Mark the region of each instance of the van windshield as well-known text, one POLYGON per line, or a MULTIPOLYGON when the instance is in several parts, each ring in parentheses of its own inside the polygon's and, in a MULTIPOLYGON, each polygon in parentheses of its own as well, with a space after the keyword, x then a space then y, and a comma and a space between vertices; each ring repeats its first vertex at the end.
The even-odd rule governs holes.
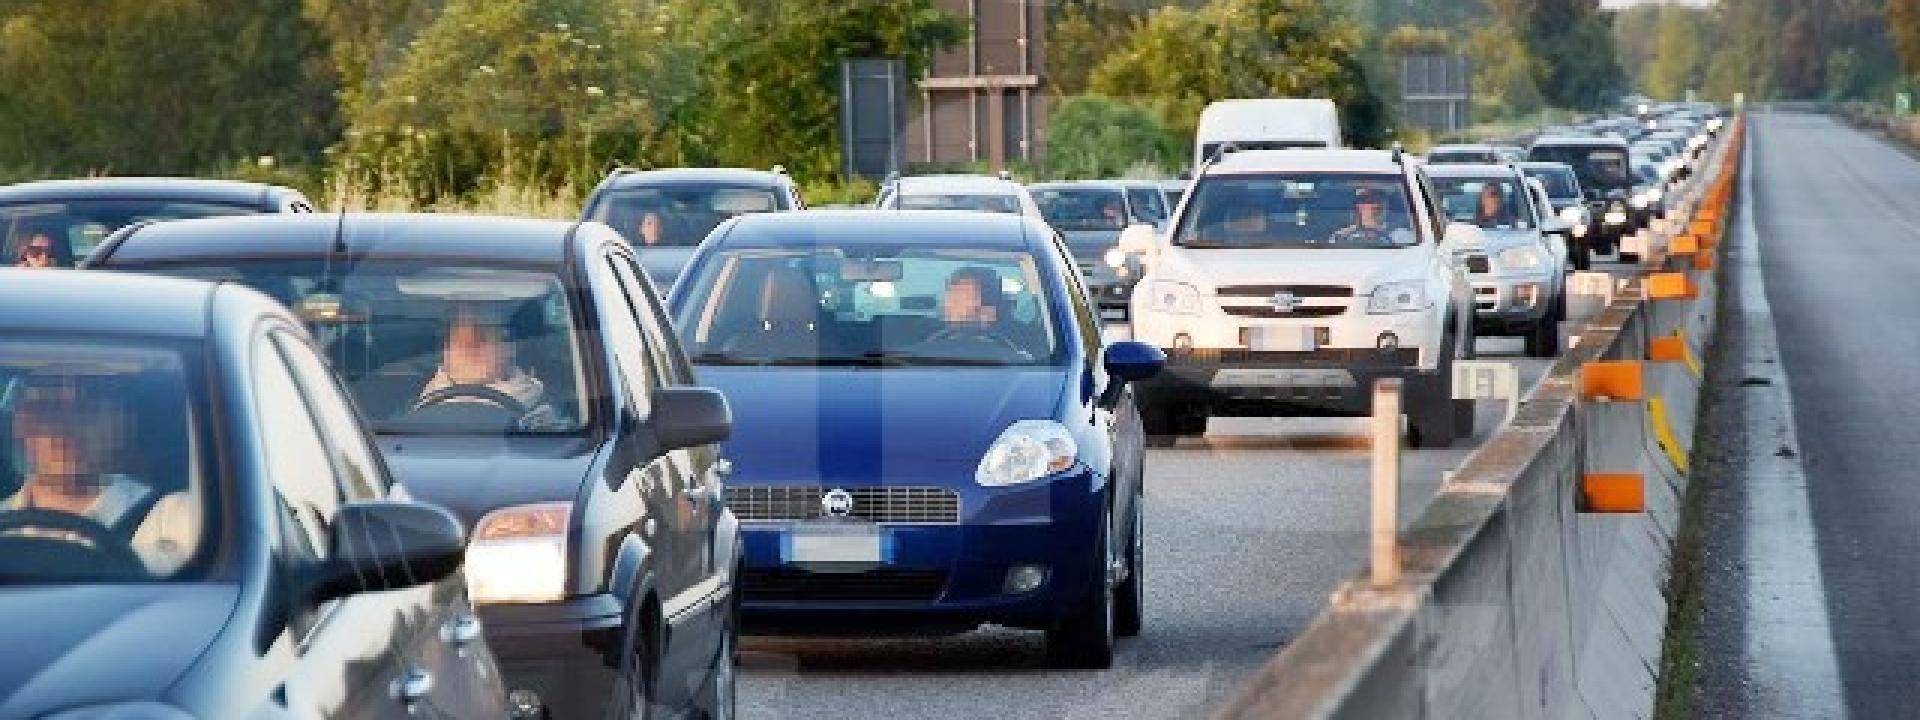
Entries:
POLYGON ((1404 185, 1395 174, 1292 173, 1286 174, 1232 175, 1207 177, 1196 185, 1171 242, 1189 248, 1256 249, 1293 248, 1395 248, 1418 244, 1418 236, 1412 229, 1411 204, 1404 185))

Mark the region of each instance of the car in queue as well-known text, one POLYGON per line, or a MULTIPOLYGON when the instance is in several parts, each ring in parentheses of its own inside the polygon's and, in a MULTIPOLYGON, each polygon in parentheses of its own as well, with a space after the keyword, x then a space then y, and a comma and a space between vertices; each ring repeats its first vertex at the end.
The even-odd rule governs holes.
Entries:
POLYGON ((737 468, 727 498, 746 530, 741 608, 750 628, 779 633, 966 632, 983 623, 1045 631, 1047 655, 1055 666, 1101 668, 1112 664, 1116 638, 1139 634, 1142 621, 1144 443, 1130 387, 1156 373, 1164 356, 1144 343, 1104 341, 1090 296, 1065 245, 1038 219, 983 213, 839 211, 743 218, 723 227, 702 247, 671 299, 675 319, 702 382, 721 388, 738 405, 735 433, 725 449, 737 468))
POLYGON ((183 178, 134 178, 130 177, 40 181, 0 186, 0 266, 73 268, 112 233, 133 223, 235 215, 314 212, 313 203, 295 189, 257 183, 183 178))
MULTIPOLYGON (((1118 249, 1119 236, 1129 225, 1158 225, 1154 211, 1135 205, 1135 200, 1145 193, 1133 193, 1128 185, 1113 181, 1077 181, 1033 185, 1029 189, 1048 224, 1061 234, 1084 276, 1104 319, 1124 320, 1129 297, 1143 270, 1138 258, 1118 249)), ((1157 198, 1158 190, 1148 187, 1157 198)))
POLYGON ((1502 150, 1491 145, 1443 145, 1432 147, 1424 158, 1429 165, 1451 164, 1497 164, 1508 162, 1508 157, 1502 150))
POLYGON ((467 536, 452 513, 412 499, 395 487, 370 437, 297 318, 265 296, 237 284, 0 268, 0 610, 10 621, 0 625, 0 717, 60 720, 273 717, 502 717, 507 700, 460 574, 467 536))
POLYGON ((1043 214, 1027 187, 1004 176, 966 175, 927 175, 892 178, 881 190, 874 204, 874 208, 886 210, 957 210, 1017 215, 1043 219, 1043 214))
POLYGON ((1521 162, 1516 164, 1527 177, 1540 183, 1549 201, 1552 212, 1563 222, 1568 224, 1567 241, 1567 261, 1574 270, 1584 271, 1590 269, 1592 252, 1587 240, 1596 230, 1597 218, 1593 217, 1580 188, 1578 177, 1571 167, 1563 163, 1533 162, 1521 162))
POLYGON ((1566 314, 1566 225, 1551 214, 1541 215, 1525 175, 1513 165, 1428 165, 1425 170, 1449 221, 1474 225, 1482 230, 1482 244, 1462 255, 1474 291, 1476 336, 1520 336, 1527 356, 1552 358, 1560 349, 1560 325, 1566 314))
POLYGON ((730 427, 728 406, 718 392, 697 386, 633 247, 604 224, 449 215, 332 215, 210 219, 149 225, 118 234, 89 263, 104 269, 245 283, 294 308, 368 420, 394 476, 411 495, 450 508, 471 533, 466 576, 518 716, 595 717, 688 709, 728 717, 733 703, 734 579, 739 551, 737 522, 724 504, 724 468, 716 449, 730 427))
POLYGON ((604 223, 619 232, 635 250, 644 269, 658 287, 669 289, 697 245, 721 222, 741 214, 800 210, 806 207, 796 185, 782 168, 769 171, 725 168, 680 168, 653 170, 618 169, 609 174, 586 200, 581 220, 604 223))
POLYGON ((1615 253, 1621 239, 1635 231, 1629 205, 1632 196, 1634 181, 1628 143, 1617 137, 1541 137, 1529 148, 1528 161, 1559 162, 1572 166, 1586 195, 1589 211, 1599 222, 1586 236, 1594 253, 1606 255, 1615 253))
POLYGON ((1396 151, 1298 150, 1232 152, 1202 167, 1168 234, 1130 233, 1122 245, 1147 255, 1148 272, 1132 298, 1133 335, 1166 351, 1167 368, 1139 389, 1140 411, 1150 442, 1162 445, 1204 433, 1209 417, 1362 416, 1370 413, 1374 381, 1390 377, 1406 381, 1410 439, 1418 446, 1445 446, 1473 432, 1473 404, 1451 398, 1452 363, 1473 357, 1474 325, 1472 290, 1459 257, 1480 246, 1480 231, 1471 225, 1448 224, 1415 160, 1396 151))

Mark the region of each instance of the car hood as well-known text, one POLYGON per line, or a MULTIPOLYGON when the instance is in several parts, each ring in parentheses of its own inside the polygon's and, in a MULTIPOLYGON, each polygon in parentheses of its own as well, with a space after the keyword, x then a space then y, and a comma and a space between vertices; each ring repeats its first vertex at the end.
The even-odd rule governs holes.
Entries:
POLYGON ((1106 251, 1117 246, 1121 230, 1063 230, 1061 232, 1071 252, 1077 260, 1097 260, 1103 257, 1106 251))
POLYGON ((664 295, 672 286, 691 258, 696 248, 690 247, 641 247, 636 249, 637 256, 643 268, 659 292, 664 295))
POLYGON ((178 681, 228 623, 239 591, 236 585, 205 583, 154 583, 16 587, 0 590, 0 616, 10 619, 0 626, 0 647, 6 648, 7 660, 0 663, 0 717, 33 717, 59 709, 116 701, 157 700, 178 681))
POLYGON ((1484 248, 1486 254, 1492 255, 1506 249, 1518 246, 1535 246, 1541 243, 1538 231, 1532 230, 1483 230, 1484 248))
POLYGON ((1160 265, 1150 275, 1150 279, 1161 278, 1195 283, 1207 292, 1224 286, 1301 284, 1349 286, 1362 293, 1378 283, 1424 277, 1429 249, 1426 245, 1394 249, 1352 249, 1344 250, 1310 249, 1293 250, 1179 249, 1161 253, 1160 265))
POLYGON ((894 368, 880 369, 707 367, 698 368, 701 382, 719 389, 727 396, 733 413, 733 432, 723 451, 734 464, 736 480, 751 484, 824 483, 848 485, 870 484, 889 478, 911 477, 928 468, 975 462, 1010 423, 1022 419, 1055 418, 1064 386, 1062 369, 894 368))
POLYGON ((417 436, 381 435, 378 442, 396 481, 414 498, 442 506, 455 514, 470 531, 479 518, 494 509, 530 503, 574 500, 594 458, 596 447, 582 437, 506 436, 417 436))

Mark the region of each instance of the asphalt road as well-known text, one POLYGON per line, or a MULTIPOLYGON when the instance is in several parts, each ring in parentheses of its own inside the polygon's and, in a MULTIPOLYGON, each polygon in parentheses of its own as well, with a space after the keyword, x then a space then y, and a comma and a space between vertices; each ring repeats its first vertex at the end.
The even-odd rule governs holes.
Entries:
MULTIPOLYGON (((1753 121, 1754 196, 1749 199, 1761 248, 1760 261, 1799 437, 1781 439, 1769 452, 1799 456, 1804 472, 1825 605, 1846 704, 1852 716, 1866 718, 1920 717, 1920 588, 1920 371, 1920 321, 1920 202, 1920 163, 1892 146, 1820 115, 1760 114, 1753 121)), ((1702 712, 1714 716, 1738 716, 1755 691, 1742 689, 1741 668, 1756 662, 1750 649, 1745 662, 1713 662, 1702 712)), ((1736 634, 1780 599, 1770 594, 1730 599, 1744 612, 1708 614, 1708 621, 1736 634)), ((1712 532, 1739 533, 1739 525, 1720 523, 1712 532)))
MULTIPOLYGON (((1147 613, 1142 636, 1122 642, 1115 668, 1102 672, 1065 672, 1046 669, 1040 634, 993 628, 951 638, 886 640, 746 639, 738 708, 748 718, 1170 718, 1203 716, 1316 615, 1337 583, 1353 573, 1365 556, 1368 462, 1364 419, 1216 419, 1206 437, 1150 452, 1147 483, 1147 613)), ((1476 437, 1445 450, 1410 450, 1403 460, 1402 518, 1411 518, 1433 496, 1444 471, 1457 466, 1498 424, 1503 409, 1483 402, 1476 437)), ((1519 367, 1524 385, 1531 388, 1547 363, 1523 357, 1518 339, 1483 339, 1482 359, 1509 359, 1519 367)))

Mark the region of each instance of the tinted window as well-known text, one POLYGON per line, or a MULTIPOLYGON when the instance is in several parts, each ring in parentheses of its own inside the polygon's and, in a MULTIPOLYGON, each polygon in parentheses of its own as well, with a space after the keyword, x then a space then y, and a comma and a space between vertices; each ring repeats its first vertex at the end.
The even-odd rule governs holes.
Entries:
POLYGON ((1558 169, 1527 169, 1526 174, 1530 177, 1540 180, 1549 196, 1556 199, 1571 198, 1577 198, 1579 194, 1574 174, 1570 170, 1558 169))
POLYGON ((662 186, 618 190, 607 193, 589 213, 589 219, 605 223, 619 232, 634 246, 695 247, 714 229, 725 220, 742 214, 778 211, 780 207, 774 190, 767 188, 705 185, 689 185, 680 187, 662 186))
POLYGON ((255 398, 260 436, 275 497, 282 514, 284 548, 297 559, 325 559, 331 526, 341 502, 328 452, 293 376, 275 345, 264 341, 257 343, 253 357, 255 398))
POLYGON ((618 366, 634 410, 643 417, 650 413, 652 390, 660 385, 659 371, 640 329, 639 321, 620 284, 613 258, 602 259, 596 271, 600 281, 595 283, 594 293, 601 317, 601 330, 618 366))
POLYGON ((1142 223, 1153 224, 1165 220, 1169 212, 1159 191, 1148 188, 1132 188, 1127 191, 1132 211, 1134 221, 1142 223))
POLYGON ((9 266, 35 262, 22 254, 37 254, 32 248, 46 246, 53 266, 70 267, 84 258, 113 232, 134 222, 252 214, 260 212, 252 207, 226 204, 156 200, 101 200, 0 205, 0 250, 4 251, 4 263, 9 266))
POLYGON ((1582 187, 1590 190, 1606 190, 1624 188, 1630 184, 1630 179, 1627 155, 1622 149, 1615 147, 1571 146, 1534 146, 1528 159, 1535 161, 1564 163, 1572 167, 1582 187))
POLYGON ((1045 188, 1033 191, 1034 199, 1048 223, 1058 230, 1121 230, 1129 223, 1125 198, 1120 190, 1100 188, 1045 188))
POLYGON ((1292 174, 1239 175, 1210 176, 1200 181, 1190 198, 1173 237, 1174 244, 1195 248, 1373 248, 1407 246, 1419 242, 1412 228, 1409 196, 1401 176, 1385 174, 1296 173, 1292 174))

